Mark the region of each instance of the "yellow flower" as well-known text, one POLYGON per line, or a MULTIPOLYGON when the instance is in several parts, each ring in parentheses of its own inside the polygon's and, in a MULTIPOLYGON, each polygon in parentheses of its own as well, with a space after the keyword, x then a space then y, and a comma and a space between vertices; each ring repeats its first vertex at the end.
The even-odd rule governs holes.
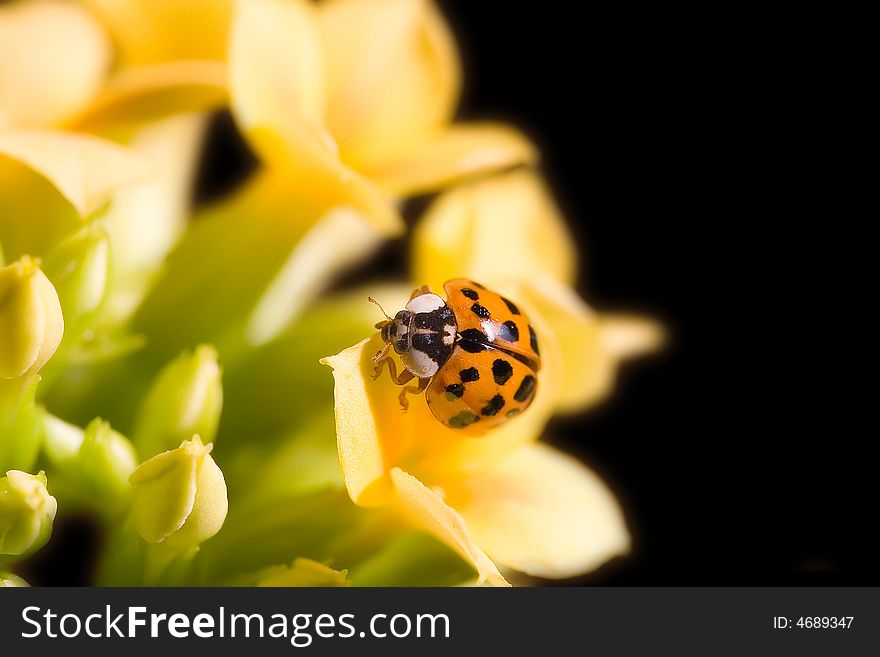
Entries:
MULTIPOLYGON (((404 414, 398 409, 397 388, 387 376, 372 382, 373 357, 383 346, 377 335, 322 361, 334 369, 338 452, 346 485, 354 503, 364 506, 397 505, 407 516, 458 551, 477 569, 480 581, 504 584, 495 563, 535 576, 559 578, 581 574, 628 550, 629 538, 619 505, 600 479, 582 464, 551 448, 534 444, 553 412, 578 410, 601 399, 610 389, 617 363, 624 357, 657 347, 661 329, 649 320, 627 317, 605 318, 589 309, 570 287, 577 259, 563 220, 539 179, 531 172, 516 172, 449 191, 436 202, 415 232, 414 279, 440 289, 447 278, 471 277, 515 300, 531 320, 541 343, 542 366, 535 399, 527 411, 484 436, 468 438, 438 422, 420 398, 404 414)), ((407 297, 402 289, 388 308, 402 307, 407 297)))
MULTIPOLYGON (((143 163, 126 149, 97 138, 64 130, 63 126, 92 102, 103 86, 112 55, 109 41, 100 27, 83 9, 66 3, 36 1, 0 6, 0 155, 33 170, 51 182, 80 215, 91 214, 118 187, 143 177, 147 173, 143 163)), ((12 183, 9 163, 0 158, 5 183, 12 183)))
MULTIPOLYGON (((366 507, 397 505, 403 513, 456 550, 477 569, 480 581, 501 585, 505 583, 493 561, 536 576, 565 577, 589 570, 613 555, 627 550, 628 538, 619 508, 611 495, 597 477, 580 464, 546 447, 526 444, 538 438, 553 395, 553 381, 542 377, 534 403, 525 413, 483 437, 466 437, 436 421, 423 400, 415 400, 405 414, 398 407, 396 386, 386 377, 371 381, 372 357, 381 346, 375 336, 322 361, 334 369, 337 437, 340 462, 349 493, 355 503, 366 507)), ((543 365, 541 374, 552 374, 553 366, 543 365)))
MULTIPOLYGON (((152 43, 169 57, 133 58, 125 56, 126 48, 134 47, 135 38, 113 41, 91 12, 72 3, 43 0, 26 0, 0 6, 0 231, 8 254, 45 255, 57 240, 75 231, 81 218, 91 215, 113 196, 113 211, 105 218, 116 261, 108 315, 125 316, 140 299, 146 287, 144 271, 158 264, 182 230, 188 191, 187 185, 201 131, 199 116, 181 116, 156 123, 157 119, 217 106, 226 99, 225 63, 217 60, 167 60, 177 54, 162 37, 174 24, 153 24, 152 43), (133 148, 123 147, 105 138, 128 142, 133 148)), ((198 42, 195 30, 189 41, 198 42)))
POLYGON ((383 234, 396 234, 404 228, 387 196, 429 190, 474 173, 528 161, 533 155, 530 145, 515 131, 498 125, 450 125, 460 88, 459 64, 451 35, 434 5, 426 0, 336 0, 315 5, 305 0, 244 0, 237 3, 231 31, 229 58, 231 110, 254 148, 267 166, 283 173, 282 183, 304 195, 325 200, 328 206, 347 205, 368 217, 383 234))
POLYGON ((213 444, 204 445, 197 435, 190 441, 185 441, 176 449, 159 454, 140 465, 131 475, 129 480, 134 488, 131 509, 131 517, 135 527, 144 540, 152 544, 162 543, 181 548, 192 548, 215 535, 223 525, 228 509, 227 490, 223 474, 210 455, 213 444))

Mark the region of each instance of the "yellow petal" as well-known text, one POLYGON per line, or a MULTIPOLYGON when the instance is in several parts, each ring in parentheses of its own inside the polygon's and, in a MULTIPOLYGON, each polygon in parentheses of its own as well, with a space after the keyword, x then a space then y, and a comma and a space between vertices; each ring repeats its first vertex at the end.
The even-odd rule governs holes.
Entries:
POLYGON ((576 266, 576 253, 573 241, 561 215, 541 179, 531 171, 516 171, 455 189, 442 195, 430 208, 415 230, 414 243, 414 280, 437 287, 448 279, 466 276, 491 286, 500 280, 527 280, 533 276, 548 276, 556 280, 571 283, 576 266))
POLYGON ((402 219, 377 188, 342 163, 333 140, 320 120, 323 104, 322 62, 312 5, 304 0, 248 0, 237 4, 230 45, 230 90, 232 111, 250 143, 266 165, 286 172, 286 186, 325 206, 348 206, 366 216, 384 233, 397 234, 403 230, 402 219))
POLYGON ((41 174, 17 160, 7 157, 0 152, 0 236, 7 263, 22 256, 47 257, 55 246, 82 227, 82 219, 70 203, 55 186, 41 174))
POLYGON ((563 354, 560 391, 557 410, 564 412, 576 412, 596 404, 609 395, 613 387, 620 360, 658 348, 662 340, 662 331, 658 324, 648 319, 624 316, 613 316, 607 320, 595 312, 570 288, 548 277, 535 276, 521 285, 521 295, 534 305, 538 314, 546 321, 563 354))
POLYGON ((365 173, 387 192, 397 196, 404 196, 429 192, 472 176, 521 164, 532 163, 538 158, 535 148, 520 132, 507 125, 488 124, 453 125, 408 149, 397 158, 366 169, 365 173))
POLYGON ((39 173, 52 183, 65 197, 81 216, 86 216, 98 208, 117 188, 146 177, 150 171, 144 161, 128 149, 94 137, 53 131, 21 130, 0 133, 0 154, 18 161, 39 173))
POLYGON ((437 8, 427 0, 334 0, 320 4, 320 26, 326 57, 327 93, 327 124, 340 146, 344 160, 359 169, 373 163, 394 160, 415 141, 419 141, 449 122, 458 99, 460 84, 459 64, 453 39, 437 8))
POLYGON ((415 477, 399 468, 395 468, 390 472, 399 503, 403 511, 414 523, 432 534, 455 550, 477 570, 479 585, 484 583, 495 586, 509 586, 492 562, 475 541, 462 517, 435 492, 429 489, 415 477))
POLYGON ((530 575, 549 578, 566 578, 589 572, 613 557, 629 552, 630 540, 621 509, 613 495, 597 475, 576 460, 545 445, 535 444, 518 449, 490 472, 446 486, 447 502, 460 512, 477 543, 497 562, 530 575))
POLYGON ((315 300, 316 295, 323 291, 340 271, 364 260, 378 249, 382 242, 382 236, 373 226, 354 213, 339 209, 330 212, 317 222, 300 240, 283 266, 261 298, 251 316, 246 330, 248 339, 254 345, 263 344, 276 337, 304 310, 315 300))
POLYGON ((386 452, 392 452, 391 435, 383 426, 383 417, 374 411, 369 388, 362 373, 365 359, 377 350, 377 341, 375 337, 363 341, 333 356, 322 359, 322 363, 332 367, 335 384, 337 446, 342 471, 347 489, 352 500, 360 506, 382 506, 390 501, 390 491, 386 477, 389 468, 386 464, 386 452))
POLYGON ((604 349, 614 357, 619 359, 637 356, 655 351, 663 346, 665 339, 665 333, 663 327, 656 321, 639 316, 618 314, 601 314, 601 338, 604 349))
POLYGON ((224 103, 227 98, 225 65, 219 62, 207 61, 180 61, 124 70, 115 76, 86 110, 66 123, 66 127, 79 131, 93 132, 131 128, 172 115, 214 109, 224 103))
POLYGON ((147 65, 164 61, 195 59, 223 60, 225 56, 231 10, 231 0, 82 0, 102 22, 113 37, 117 50, 120 64, 124 67, 147 65))
POLYGON ((81 8, 69 3, 37 1, 16 3, 0 6, 0 127, 52 127, 79 110, 98 92, 103 83, 111 55, 110 42, 98 24, 81 8))
POLYGON ((572 412, 583 409, 598 402, 610 393, 613 382, 615 361, 603 347, 599 317, 572 289, 548 277, 536 277, 522 285, 522 294, 528 298, 548 324, 553 335, 563 353, 560 394, 557 400, 558 410, 572 412))
POLYGON ((113 260, 113 274, 105 308, 108 317, 121 320, 129 317, 154 281, 153 276, 186 227, 190 212, 190 196, 205 125, 205 117, 198 115, 183 115, 152 123, 136 132, 130 143, 131 147, 147 160, 155 173, 146 180, 117 191, 109 208, 102 218, 110 238, 113 260))
POLYGON ((240 122, 247 128, 260 127, 276 129, 287 122, 292 114, 310 121, 319 121, 323 108, 323 84, 321 52, 313 5, 305 0, 242 0, 236 3, 229 51, 230 73, 234 109, 240 122))

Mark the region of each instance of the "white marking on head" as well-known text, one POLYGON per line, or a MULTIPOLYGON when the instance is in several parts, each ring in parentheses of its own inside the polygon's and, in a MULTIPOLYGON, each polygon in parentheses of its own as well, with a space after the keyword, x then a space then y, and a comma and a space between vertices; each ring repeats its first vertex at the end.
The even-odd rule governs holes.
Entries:
POLYGON ((425 378, 433 376, 439 369, 437 362, 424 352, 414 348, 402 355, 403 362, 409 371, 419 378, 425 378))
POLYGON ((406 310, 415 313, 425 313, 440 309, 445 305, 445 301, 439 296, 435 294, 425 294, 416 297, 409 302, 406 306, 406 310))

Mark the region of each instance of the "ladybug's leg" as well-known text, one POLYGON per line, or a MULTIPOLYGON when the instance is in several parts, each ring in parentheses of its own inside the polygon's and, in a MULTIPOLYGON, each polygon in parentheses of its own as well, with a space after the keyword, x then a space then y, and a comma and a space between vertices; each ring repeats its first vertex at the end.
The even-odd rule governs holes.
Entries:
POLYGON ((388 343, 372 358, 372 362, 379 362, 384 359, 388 352, 392 344, 388 343))
POLYGON ((432 292, 430 286, 424 285, 416 289, 415 289, 411 295, 410 300, 422 295, 427 294, 431 294, 432 292))
POLYGON ((377 380, 380 376, 385 365, 387 364, 393 382, 398 385, 404 385, 414 378, 414 375, 408 370, 404 368, 398 375, 394 361, 390 356, 386 356, 379 359, 372 375, 372 380, 377 380))
POLYGON ((431 380, 431 377, 419 379, 419 382, 417 386, 407 386, 402 389, 399 396, 399 401, 401 406, 401 410, 406 411, 408 410, 409 402, 407 398, 407 394, 418 394, 423 392, 427 387, 431 380))
POLYGON ((392 379, 396 379, 397 375, 395 365, 391 357, 387 355, 387 347, 375 355, 372 360, 376 363, 372 377, 372 380, 376 380, 380 377, 385 365, 387 364, 390 370, 392 379))

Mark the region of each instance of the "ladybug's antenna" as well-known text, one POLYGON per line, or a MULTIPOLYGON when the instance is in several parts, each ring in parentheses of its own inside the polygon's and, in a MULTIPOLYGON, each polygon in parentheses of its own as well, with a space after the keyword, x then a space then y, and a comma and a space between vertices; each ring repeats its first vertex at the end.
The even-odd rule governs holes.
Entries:
POLYGON ((371 296, 368 296, 368 301, 378 306, 383 314, 386 318, 387 320, 392 321, 393 321, 391 317, 386 313, 380 303, 375 299, 371 296))

